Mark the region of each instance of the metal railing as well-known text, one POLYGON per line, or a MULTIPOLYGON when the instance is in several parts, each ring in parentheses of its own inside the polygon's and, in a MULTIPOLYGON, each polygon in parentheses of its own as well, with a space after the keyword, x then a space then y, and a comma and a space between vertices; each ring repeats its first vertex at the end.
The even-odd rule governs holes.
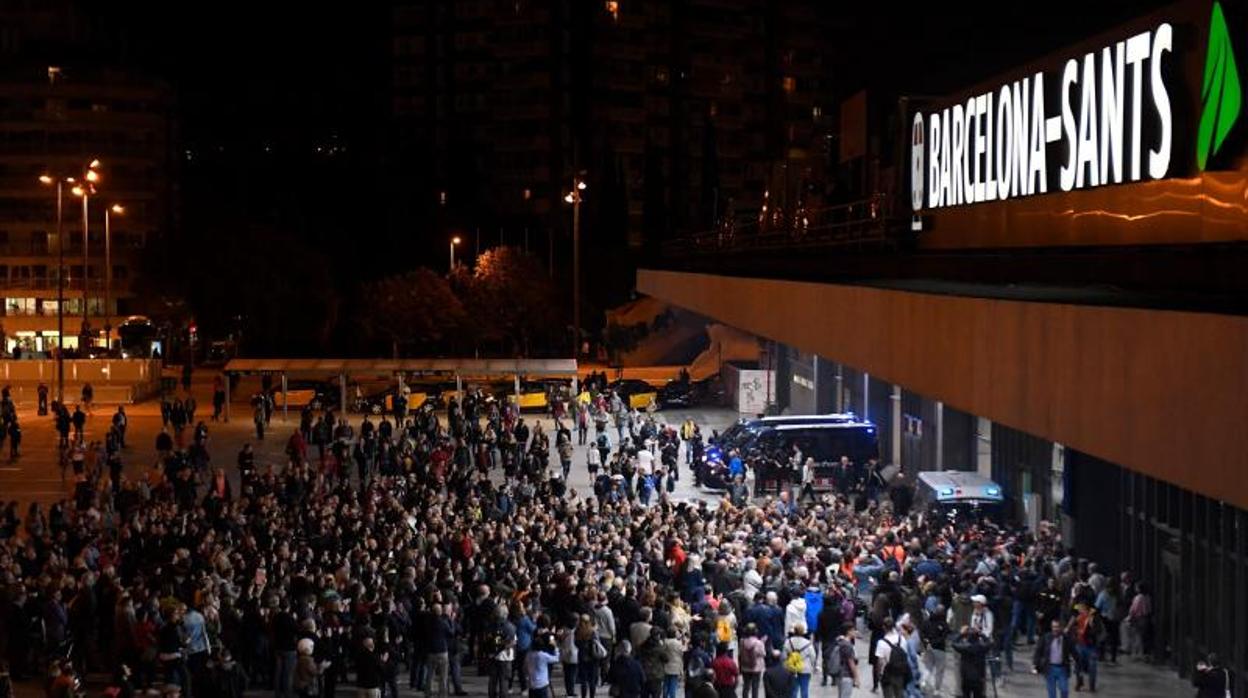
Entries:
POLYGON ((687 235, 662 243, 662 253, 668 258, 692 254, 732 254, 882 244, 893 242, 900 223, 893 215, 891 196, 877 194, 866 198, 838 205, 806 210, 799 208, 790 213, 779 209, 765 207, 754 217, 727 219, 712 230, 687 235))

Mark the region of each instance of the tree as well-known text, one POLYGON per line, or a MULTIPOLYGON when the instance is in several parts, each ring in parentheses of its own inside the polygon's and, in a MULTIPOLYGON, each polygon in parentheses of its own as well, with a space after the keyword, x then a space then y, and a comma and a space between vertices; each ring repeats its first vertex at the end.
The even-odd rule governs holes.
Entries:
POLYGON ((376 340, 383 340, 390 344, 393 355, 397 358, 403 345, 425 345, 441 343, 464 325, 465 314, 463 305, 445 278, 424 266, 413 271, 365 283, 362 288, 364 313, 361 318, 367 332, 376 340))
POLYGON ((542 264, 533 256, 516 247, 502 246, 483 252, 477 259, 474 272, 465 290, 467 311, 480 339, 509 341, 514 352, 527 355, 531 340, 542 337, 549 339, 558 326, 560 305, 555 287, 542 264))

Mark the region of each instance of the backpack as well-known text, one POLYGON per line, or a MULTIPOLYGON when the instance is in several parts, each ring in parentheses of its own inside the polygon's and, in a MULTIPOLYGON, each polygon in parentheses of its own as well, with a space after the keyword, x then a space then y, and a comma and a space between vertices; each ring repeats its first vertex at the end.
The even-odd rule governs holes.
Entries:
POLYGON ((830 678, 839 679, 844 670, 845 660, 845 651, 850 646, 843 640, 838 638, 832 651, 831 656, 825 658, 825 673, 830 678))
POLYGON ((806 672, 805 660, 801 652, 796 649, 793 644, 791 639, 788 644, 788 651, 784 663, 784 667, 789 673, 796 674, 801 674, 806 672))
POLYGON ((742 644, 740 648, 740 665, 743 667, 751 667, 756 666, 759 658, 759 652, 756 645, 752 643, 750 644, 742 644))
POLYGON ((726 617, 720 617, 717 622, 716 627, 716 633, 718 641, 722 643, 727 643, 731 641, 732 633, 731 626, 726 617))
POLYGON ((883 678, 896 685, 903 685, 909 682, 911 678, 911 673, 908 654, 901 644, 894 644, 885 640, 884 641, 891 649, 889 656, 883 671, 883 678))

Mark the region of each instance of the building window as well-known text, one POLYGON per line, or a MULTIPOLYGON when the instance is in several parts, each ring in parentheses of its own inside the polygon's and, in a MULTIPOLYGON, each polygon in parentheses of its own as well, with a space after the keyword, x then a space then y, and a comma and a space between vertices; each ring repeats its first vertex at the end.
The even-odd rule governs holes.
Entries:
POLYGON ((791 76, 785 76, 782 80, 782 88, 785 93, 793 93, 796 89, 796 79, 791 76))
POLYGON ((13 316, 32 315, 36 314, 36 298, 5 298, 5 311, 6 315, 13 316))

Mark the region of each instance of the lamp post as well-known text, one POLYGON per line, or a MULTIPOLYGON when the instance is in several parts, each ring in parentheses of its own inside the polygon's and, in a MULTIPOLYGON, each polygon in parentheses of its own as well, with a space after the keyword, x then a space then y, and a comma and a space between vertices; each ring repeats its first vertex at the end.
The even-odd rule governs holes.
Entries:
POLYGON ((63 226, 63 186, 66 181, 72 183, 74 179, 56 178, 46 174, 39 177, 39 181, 46 186, 55 184, 56 200, 56 230, 58 254, 57 281, 57 322, 58 332, 56 357, 57 361, 57 403, 64 405, 64 366, 63 362, 64 340, 64 249, 63 226))
MULTIPOLYGON (((88 317, 89 309, 89 200, 91 195, 95 193, 95 184, 99 182, 101 178, 97 170, 100 166, 100 161, 96 159, 91 161, 84 176, 84 181, 71 191, 82 198, 83 257, 82 327, 80 343, 84 340, 88 341, 89 321, 88 317)), ((80 346, 79 351, 83 351, 84 347, 80 346)))
POLYGON ((123 215, 125 210, 120 204, 115 204, 105 208, 104 228, 105 238, 105 266, 104 333, 106 344, 106 349, 111 350, 111 286, 112 282, 111 249, 110 214, 123 215))
POLYGON ((579 358, 581 332, 580 317, 580 241, 579 226, 580 216, 579 209, 582 199, 582 193, 587 187, 586 183, 578 176, 573 176, 571 191, 564 197, 565 201, 573 206, 573 328, 574 332, 572 358, 579 358))
POLYGON ((449 271, 454 273, 455 265, 455 249, 457 245, 461 243, 461 237, 455 236, 450 240, 449 251, 449 271))

